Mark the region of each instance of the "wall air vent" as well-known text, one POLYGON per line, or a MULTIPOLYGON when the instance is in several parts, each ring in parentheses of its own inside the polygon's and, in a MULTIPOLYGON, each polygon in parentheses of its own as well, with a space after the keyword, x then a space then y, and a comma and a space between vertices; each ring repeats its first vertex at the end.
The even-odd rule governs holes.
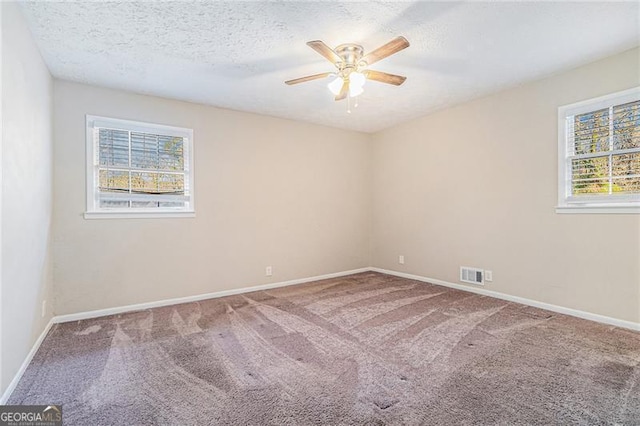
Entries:
POLYGON ((467 267, 460 267, 460 281, 467 283, 479 285, 484 285, 484 274, 482 269, 467 267))

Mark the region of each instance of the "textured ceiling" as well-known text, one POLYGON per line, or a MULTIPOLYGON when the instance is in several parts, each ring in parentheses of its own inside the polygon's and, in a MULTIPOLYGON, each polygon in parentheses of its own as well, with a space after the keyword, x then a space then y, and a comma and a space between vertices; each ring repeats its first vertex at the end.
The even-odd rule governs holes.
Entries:
POLYGON ((441 108, 613 54, 640 44, 640 2, 571 2, 272 2, 40 2, 23 3, 23 10, 52 74, 57 78, 333 126, 368 132, 373 132, 441 108), (411 47, 376 64, 371 68, 408 76, 404 86, 396 87, 368 81, 358 107, 347 115, 345 101, 334 102, 324 79, 288 87, 282 81, 334 69, 332 65, 304 44, 307 40, 321 39, 331 46, 354 41, 369 51, 399 35, 407 37, 411 47))

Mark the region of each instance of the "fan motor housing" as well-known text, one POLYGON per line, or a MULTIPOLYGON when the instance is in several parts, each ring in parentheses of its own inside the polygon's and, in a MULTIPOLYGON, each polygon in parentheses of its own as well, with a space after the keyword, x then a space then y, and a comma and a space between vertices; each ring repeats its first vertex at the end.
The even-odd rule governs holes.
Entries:
POLYGON ((358 66, 360 61, 363 56, 364 49, 361 45, 350 43, 337 46, 334 51, 343 61, 339 66, 340 70, 351 69, 356 69, 358 66))

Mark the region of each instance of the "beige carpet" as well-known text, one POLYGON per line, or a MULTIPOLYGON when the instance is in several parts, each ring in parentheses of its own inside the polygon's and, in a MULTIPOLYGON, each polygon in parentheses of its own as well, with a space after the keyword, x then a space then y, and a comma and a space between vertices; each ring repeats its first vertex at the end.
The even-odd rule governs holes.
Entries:
POLYGON ((616 328, 474 294, 375 273, 364 273, 337 279, 114 316, 57 325, 50 332, 9 401, 13 404, 63 404, 65 425, 296 425, 319 424, 341 425, 568 424, 640 424, 640 333, 616 328))

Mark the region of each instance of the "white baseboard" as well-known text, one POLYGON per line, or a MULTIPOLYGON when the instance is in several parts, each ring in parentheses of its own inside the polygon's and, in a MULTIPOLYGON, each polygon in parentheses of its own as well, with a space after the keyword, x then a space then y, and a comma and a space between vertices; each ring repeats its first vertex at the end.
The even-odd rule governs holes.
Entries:
POLYGON ((368 267, 311 277, 304 278, 249 287, 246 287, 184 297, 168 299, 131 305, 83 312, 57 316, 53 318, 54 323, 60 323, 93 318, 110 315, 148 309, 158 307, 204 300, 239 294, 288 286, 349 275, 363 272, 367 272, 372 269, 368 267))
POLYGON ((640 331, 640 323, 623 320, 579 310, 546 303, 494 291, 473 287, 406 273, 379 268, 371 267, 371 271, 382 273, 448 287, 509 301, 543 309, 584 319, 619 327, 633 330, 640 331))
POLYGON ((7 401, 19 382, 23 375, 49 331, 55 322, 54 322, 53 317, 47 324, 42 332, 38 338, 33 345, 30 351, 27 355, 19 369, 5 391, 0 398, 0 405, 6 404, 7 401))

